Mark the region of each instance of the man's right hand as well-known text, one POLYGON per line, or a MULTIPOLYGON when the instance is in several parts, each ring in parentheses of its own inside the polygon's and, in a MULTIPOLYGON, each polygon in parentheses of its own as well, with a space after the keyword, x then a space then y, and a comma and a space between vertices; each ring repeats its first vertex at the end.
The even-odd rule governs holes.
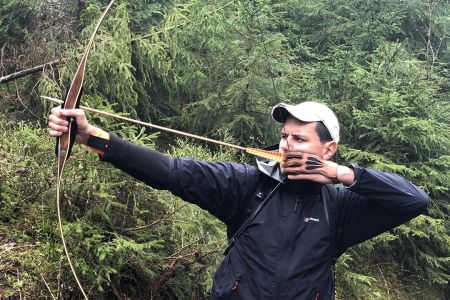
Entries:
POLYGON ((88 123, 84 111, 80 109, 63 109, 59 107, 54 107, 51 112, 48 125, 50 129, 50 135, 54 137, 60 137, 63 133, 68 131, 68 118, 74 118, 77 123, 77 129, 76 142, 83 144, 86 144, 89 135, 95 135, 100 129, 97 128, 88 123))

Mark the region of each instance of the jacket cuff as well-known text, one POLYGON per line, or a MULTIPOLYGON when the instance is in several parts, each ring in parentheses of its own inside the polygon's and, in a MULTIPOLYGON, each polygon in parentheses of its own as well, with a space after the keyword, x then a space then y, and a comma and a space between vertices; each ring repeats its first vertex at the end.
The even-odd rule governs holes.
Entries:
POLYGON ((112 133, 109 133, 110 137, 108 145, 104 153, 104 155, 99 155, 100 160, 102 161, 109 162, 113 162, 119 160, 121 156, 125 156, 127 155, 128 147, 128 142, 124 140, 116 135, 112 133))
POLYGON ((345 188, 352 190, 357 188, 360 182, 364 172, 365 172, 365 168, 360 167, 357 163, 352 163, 354 164, 349 165, 349 169, 350 167, 354 172, 355 179, 353 183, 349 186, 345 186, 345 188))

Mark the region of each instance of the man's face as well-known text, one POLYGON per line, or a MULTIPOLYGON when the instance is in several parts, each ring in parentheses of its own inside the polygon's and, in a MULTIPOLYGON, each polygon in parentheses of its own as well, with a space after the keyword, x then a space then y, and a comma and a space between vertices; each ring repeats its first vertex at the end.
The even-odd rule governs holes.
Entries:
POLYGON ((330 159, 334 154, 336 148, 330 149, 330 145, 334 143, 334 147, 336 145, 335 141, 331 142, 322 143, 316 131, 316 122, 302 122, 290 116, 286 121, 281 132, 281 138, 279 146, 279 151, 283 153, 291 151, 298 151, 316 155, 324 159, 330 159))

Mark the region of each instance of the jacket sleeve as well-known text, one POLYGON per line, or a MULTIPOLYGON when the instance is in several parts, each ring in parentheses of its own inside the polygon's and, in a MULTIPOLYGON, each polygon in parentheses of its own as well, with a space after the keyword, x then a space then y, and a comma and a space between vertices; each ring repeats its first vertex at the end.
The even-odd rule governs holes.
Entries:
POLYGON ((157 189, 169 189, 168 175, 169 171, 169 166, 171 158, 157 151, 136 145, 126 141, 112 134, 110 134, 107 150, 104 155, 100 156, 100 160, 108 162, 137 179, 143 181, 144 183, 157 189))
POLYGON ((244 164, 230 163, 214 163, 185 158, 171 160, 169 174, 170 189, 174 195, 178 196, 184 200, 193 203, 206 210, 228 225, 232 221, 235 216, 240 214, 255 191, 258 183, 259 173, 255 167, 244 164))
POLYGON ((400 176, 373 170, 362 168, 356 165, 352 165, 355 172, 355 181, 350 187, 338 190, 338 208, 341 227, 340 248, 342 253, 345 249, 391 229, 425 212, 429 202, 428 195, 415 185, 400 176))
POLYGON ((186 158, 174 159, 154 150, 132 144, 114 135, 110 135, 110 139, 107 150, 101 160, 106 161, 137 179, 157 189, 164 189, 170 191, 184 200, 195 204, 208 211, 227 224, 232 218, 240 213, 256 189, 259 176, 259 173, 256 168, 245 164, 227 163, 213 163, 186 158))

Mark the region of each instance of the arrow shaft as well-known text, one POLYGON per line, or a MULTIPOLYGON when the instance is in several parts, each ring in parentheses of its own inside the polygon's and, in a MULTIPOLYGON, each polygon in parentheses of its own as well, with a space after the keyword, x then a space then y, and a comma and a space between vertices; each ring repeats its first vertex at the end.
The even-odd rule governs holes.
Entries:
MULTIPOLYGON (((177 130, 157 125, 150 123, 137 120, 130 118, 107 112, 91 108, 84 106, 80 106, 80 108, 86 111, 117 119, 132 123, 146 127, 147 127, 188 137, 200 140, 207 142, 229 147, 244 151, 246 150, 246 148, 236 145, 197 135, 177 130)), ((43 96, 40 97, 54 103, 61 104, 63 101, 59 99, 43 96)))

